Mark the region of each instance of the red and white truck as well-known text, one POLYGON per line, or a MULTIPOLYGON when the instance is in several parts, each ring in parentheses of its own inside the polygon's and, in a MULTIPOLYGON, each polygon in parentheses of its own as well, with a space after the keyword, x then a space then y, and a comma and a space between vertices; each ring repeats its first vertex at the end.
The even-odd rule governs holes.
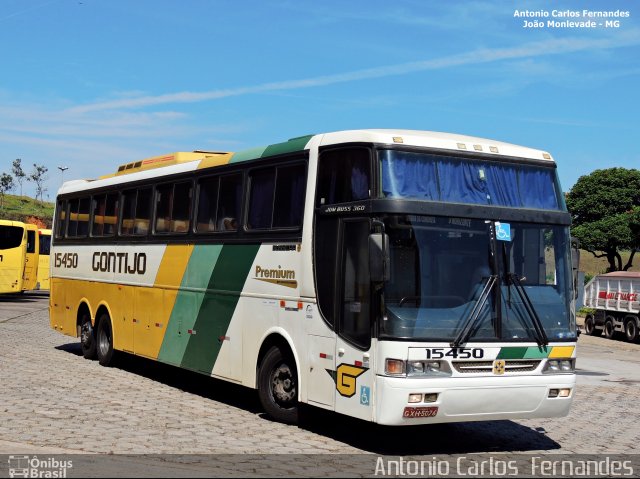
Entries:
POLYGON ((595 276, 585 287, 584 303, 586 307, 595 308, 595 313, 586 315, 584 326, 586 334, 599 335, 603 329, 605 336, 610 339, 618 332, 624 333, 627 341, 637 341, 640 329, 640 272, 614 272, 595 276))

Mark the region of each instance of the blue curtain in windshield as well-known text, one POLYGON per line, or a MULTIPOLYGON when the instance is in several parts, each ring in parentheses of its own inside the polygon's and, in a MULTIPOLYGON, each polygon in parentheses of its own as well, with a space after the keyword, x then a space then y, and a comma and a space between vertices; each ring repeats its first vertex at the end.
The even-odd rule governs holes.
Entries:
POLYGON ((424 161, 424 155, 405 152, 382 151, 381 155, 382 159, 382 180, 384 196, 394 198, 413 198, 429 200, 440 200, 438 192, 435 162, 424 161))
POLYGON ((394 198, 410 198, 458 203, 546 209, 561 210, 556 193, 555 171, 550 168, 537 167, 525 164, 503 163, 454 158, 425 154, 388 150, 380 152, 382 173, 382 187, 384 196, 394 198))
POLYGON ((541 169, 530 168, 519 172, 519 185, 522 192, 523 205, 521 206, 532 208, 559 209, 558 201, 556 195, 554 185, 554 172, 541 169))
POLYGON ((469 162, 443 159, 438 161, 437 166, 441 189, 441 199, 446 202, 480 204, 489 204, 489 193, 487 188, 486 181, 482 179, 475 164, 469 162))

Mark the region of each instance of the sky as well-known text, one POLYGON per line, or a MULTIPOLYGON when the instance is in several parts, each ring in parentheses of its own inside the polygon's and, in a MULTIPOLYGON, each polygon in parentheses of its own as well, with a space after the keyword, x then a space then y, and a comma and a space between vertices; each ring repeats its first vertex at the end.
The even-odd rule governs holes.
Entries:
MULTIPOLYGON (((12 162, 19 157, 28 175, 36 164, 49 168, 44 198, 53 201, 62 180, 96 177, 115 172, 119 164, 176 151, 237 151, 308 134, 349 129, 374 128, 431 130, 482 137, 549 151, 555 157, 563 190, 568 192, 579 177, 604 167, 640 168, 640 3, 627 0, 457 0, 365 0, 341 1, 325 0, 0 0, 0 172, 11 173, 12 162), (547 21, 596 21, 596 27, 548 28, 547 21), (628 16, 603 19, 585 17, 584 12, 628 12, 628 16), (618 26, 606 27, 605 20, 619 20, 618 26), (554 11, 578 16, 554 18, 554 11), (524 11, 549 17, 523 17, 524 11), (538 20, 544 28, 524 24, 538 20)), ((35 196, 35 184, 23 183, 23 193, 35 196)))

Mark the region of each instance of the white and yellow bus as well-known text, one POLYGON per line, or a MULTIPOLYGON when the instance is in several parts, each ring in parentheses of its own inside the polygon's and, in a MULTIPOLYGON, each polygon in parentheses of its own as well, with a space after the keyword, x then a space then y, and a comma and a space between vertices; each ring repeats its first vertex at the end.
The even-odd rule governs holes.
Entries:
POLYGON ((51 234, 51 229, 39 229, 39 260, 37 276, 37 282, 36 289, 41 290, 50 290, 49 282, 50 283, 49 275, 50 267, 50 260, 51 234))
POLYGON ((480 138, 421 131, 361 130, 312 135, 237 153, 177 153, 122 165, 115 174, 92 181, 67 181, 58 192, 53 240, 50 309, 51 328, 80 339, 84 355, 108 366, 119 352, 131 353, 257 389, 264 409, 276 420, 295 423, 300 402, 382 424, 409 425, 447 422, 564 416, 569 410, 575 387, 576 333, 568 214, 557 178, 555 162, 547 152, 480 138))
POLYGON ((23 279, 25 268, 27 245, 27 235, 24 223, 18 221, 0 220, 0 294, 5 293, 21 293, 23 290, 23 279))

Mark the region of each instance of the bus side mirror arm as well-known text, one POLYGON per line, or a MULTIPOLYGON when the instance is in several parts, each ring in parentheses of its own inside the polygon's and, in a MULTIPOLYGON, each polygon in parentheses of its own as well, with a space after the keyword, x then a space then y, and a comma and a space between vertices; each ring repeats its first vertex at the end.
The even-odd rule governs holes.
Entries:
POLYGON ((384 283, 390 279, 390 266, 389 249, 388 247, 389 241, 387 233, 371 233, 369 236, 369 268, 371 281, 374 283, 384 283))
POLYGON ((574 291, 574 299, 577 299, 579 295, 578 292, 579 285, 578 284, 578 275, 579 269, 580 253, 579 248, 580 246, 578 238, 572 237, 570 238, 571 250, 572 274, 573 279, 574 291))

